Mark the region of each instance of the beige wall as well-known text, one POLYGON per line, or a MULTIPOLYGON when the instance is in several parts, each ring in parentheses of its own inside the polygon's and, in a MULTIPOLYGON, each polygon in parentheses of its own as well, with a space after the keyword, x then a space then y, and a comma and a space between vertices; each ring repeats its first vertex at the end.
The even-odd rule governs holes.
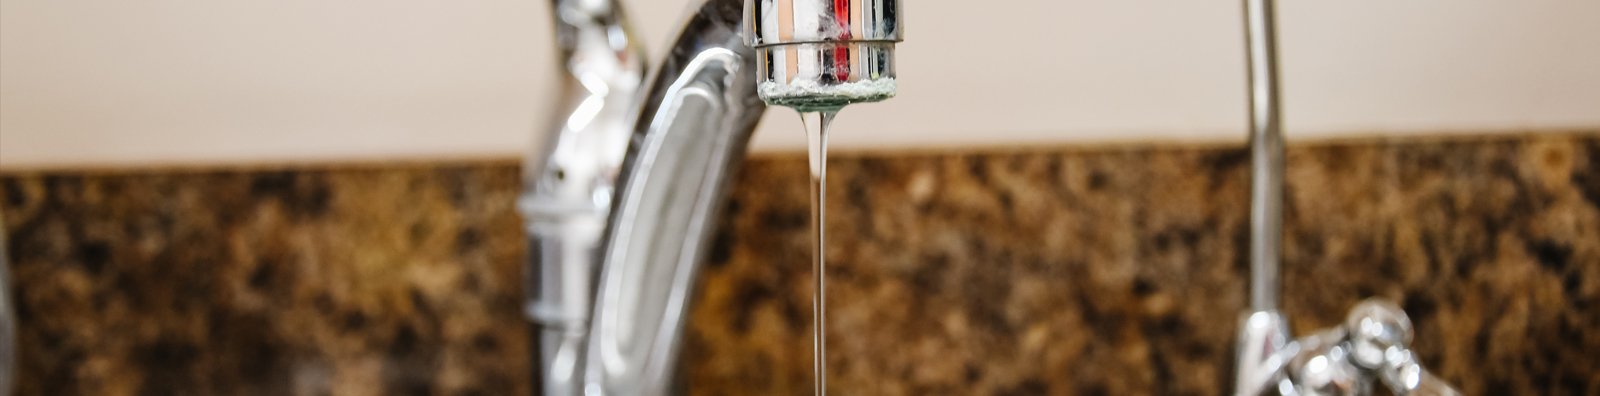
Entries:
MULTIPOLYGON (((418 1, 339 0, 209 1, 181 0, 0 0, 0 168, 323 161, 517 155, 529 146, 548 99, 546 90, 552 68, 546 0, 418 1)), ((832 141, 846 149, 1093 142, 1159 139, 1240 140, 1245 125, 1239 1, 907 0, 908 41, 901 45, 901 98, 845 111, 832 141), (973 4, 1016 4, 1013 10, 983 9, 973 4)), ((1281 2, 1280 12, 1287 124, 1292 140, 1377 133, 1394 134, 1600 126, 1600 0, 1351 0, 1281 2)), ((683 9, 683 0, 627 0, 654 54, 659 54, 683 9)), ((753 143, 760 150, 803 148, 800 130, 787 110, 774 110, 753 143)))

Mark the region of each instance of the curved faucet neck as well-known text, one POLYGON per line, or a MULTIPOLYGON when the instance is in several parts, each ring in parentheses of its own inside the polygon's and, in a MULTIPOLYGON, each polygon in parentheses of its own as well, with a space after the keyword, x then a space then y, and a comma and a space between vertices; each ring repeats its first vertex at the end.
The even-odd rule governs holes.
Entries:
POLYGON ((648 85, 645 96, 640 100, 627 153, 620 170, 605 237, 599 246, 601 269, 591 317, 583 378, 587 395, 650 395, 674 393, 678 354, 698 273, 706 254, 729 180, 744 159, 747 142, 766 107, 756 94, 754 54, 741 37, 742 0, 704 0, 697 4, 648 85))

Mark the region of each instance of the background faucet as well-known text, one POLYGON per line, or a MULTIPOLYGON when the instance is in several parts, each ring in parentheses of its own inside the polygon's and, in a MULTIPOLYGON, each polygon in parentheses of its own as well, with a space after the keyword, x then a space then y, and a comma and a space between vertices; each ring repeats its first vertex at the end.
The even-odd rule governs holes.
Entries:
POLYGON ((534 348, 538 361, 535 386, 545 395, 579 394, 593 290, 593 277, 597 271, 599 246, 632 126, 631 117, 646 71, 644 54, 628 26, 623 10, 615 0, 552 0, 552 14, 564 75, 559 79, 561 94, 543 151, 530 154, 524 170, 524 191, 517 204, 525 220, 529 260, 524 270, 525 312, 536 325, 534 348))
POLYGON ((518 205, 528 221, 530 260, 527 267, 528 313, 540 326, 540 378, 546 395, 649 395, 674 393, 678 351, 696 278, 710 241, 729 179, 744 159, 747 142, 766 107, 757 93, 758 74, 773 83, 829 85, 855 79, 893 76, 893 42, 900 40, 898 0, 839 2, 832 0, 703 0, 692 3, 690 15, 648 85, 636 84, 644 68, 615 0, 556 0, 554 13, 569 77, 567 95, 551 148, 529 160, 527 190, 518 205), (794 56, 826 41, 849 44, 825 57, 794 56), (841 79, 836 62, 853 62, 868 73, 841 79))
POLYGON ((1249 88, 1251 173, 1249 310, 1241 319, 1236 353, 1234 394, 1239 395, 1277 394, 1288 395, 1369 395, 1375 381, 1385 384, 1394 394, 1451 395, 1459 393, 1423 368, 1409 348, 1413 335, 1410 321, 1401 309, 1391 303, 1370 298, 1351 310, 1344 325, 1292 341, 1286 317, 1278 310, 1284 156, 1284 145, 1281 127, 1274 0, 1244 0, 1249 88))

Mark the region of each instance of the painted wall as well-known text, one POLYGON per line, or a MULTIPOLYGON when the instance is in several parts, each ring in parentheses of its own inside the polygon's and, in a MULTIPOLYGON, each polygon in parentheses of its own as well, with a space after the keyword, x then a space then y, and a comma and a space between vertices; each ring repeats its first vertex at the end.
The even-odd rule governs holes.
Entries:
MULTIPOLYGON (((487 0, 470 2, 347 0, 211 1, 0 0, 0 169, 54 167, 416 159, 518 155, 528 149, 550 99, 547 85, 554 74, 547 0, 487 0)), ((895 101, 852 108, 842 115, 832 142, 843 149, 885 149, 982 145, 1075 144, 1137 140, 1240 141, 1246 128, 1240 2, 1025 0, 1001 2, 907 0, 908 39, 899 49, 902 92, 895 101)), ((1600 125, 1600 2, 1588 0, 1281 1, 1280 17, 1287 127, 1292 140, 1356 135, 1557 129, 1600 125)), ((654 55, 660 53, 683 12, 685 0, 626 0, 654 55)), ((754 139, 757 150, 803 149, 801 130, 787 110, 775 110, 754 139)))

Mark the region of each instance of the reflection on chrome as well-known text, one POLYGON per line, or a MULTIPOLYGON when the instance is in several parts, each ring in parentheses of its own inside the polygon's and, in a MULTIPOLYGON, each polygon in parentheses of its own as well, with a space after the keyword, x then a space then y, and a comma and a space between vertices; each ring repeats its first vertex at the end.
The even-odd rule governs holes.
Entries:
POLYGON ((1381 300, 1366 300, 1351 310, 1346 325, 1292 341, 1287 320, 1278 310, 1284 152, 1281 128, 1274 0, 1245 0, 1245 14, 1250 113, 1250 142, 1252 159, 1249 310, 1240 322, 1236 349, 1234 394, 1239 395, 1371 395, 1374 381, 1383 383, 1396 395, 1453 395, 1459 393, 1421 368, 1408 348, 1412 338, 1411 322, 1397 306, 1381 300))
POLYGON ((770 85, 829 86, 865 79, 893 79, 893 43, 900 38, 898 0, 839 2, 828 0, 698 0, 652 80, 644 84, 644 63, 616 0, 554 0, 554 15, 566 69, 565 96, 546 150, 529 157, 520 209, 527 223, 530 259, 524 271, 527 313, 538 326, 541 393, 548 395, 652 395, 673 393, 677 356, 697 272, 704 258, 729 178, 744 159, 747 142, 766 106, 757 95, 758 79, 770 85), (796 51, 813 47, 823 40, 860 51, 809 57, 796 51), (836 72, 840 62, 854 62, 855 77, 836 72), (820 26, 841 26, 845 29, 816 29, 820 26))

